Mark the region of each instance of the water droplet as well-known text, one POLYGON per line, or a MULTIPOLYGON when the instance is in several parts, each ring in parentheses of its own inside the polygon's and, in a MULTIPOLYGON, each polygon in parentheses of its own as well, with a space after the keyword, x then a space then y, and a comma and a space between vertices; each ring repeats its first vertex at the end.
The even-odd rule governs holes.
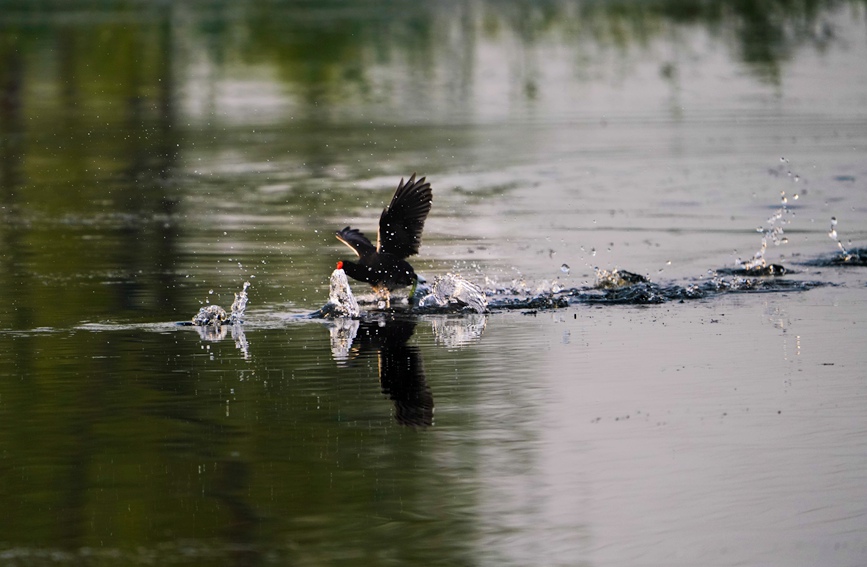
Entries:
POLYGON ((208 292, 209 296, 210 295, 214 294, 214 290, 212 289, 211 288, 208 292))
POLYGON ((794 194, 793 196, 793 200, 798 200, 799 198, 799 194, 794 194))
POLYGON ((837 225, 837 221, 836 217, 831 217, 831 224, 832 226, 836 226, 837 225))
POLYGON ((596 251, 595 247, 593 248, 591 248, 591 256, 595 257, 596 255, 596 251))
POLYGON ((795 175, 794 178, 794 182, 798 183, 800 179, 799 175, 795 175))
POLYGON ((564 273, 568 275, 570 272, 570 268, 567 264, 563 263, 560 268, 560 270, 564 273))

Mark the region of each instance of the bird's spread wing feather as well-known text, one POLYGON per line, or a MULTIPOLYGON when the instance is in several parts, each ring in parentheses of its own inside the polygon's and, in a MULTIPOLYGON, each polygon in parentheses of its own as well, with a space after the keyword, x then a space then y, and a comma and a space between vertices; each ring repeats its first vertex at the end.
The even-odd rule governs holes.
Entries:
POLYGON ((348 226, 336 233, 336 238, 351 248, 360 257, 365 257, 375 252, 375 248, 368 238, 363 233, 357 229, 353 229, 348 226))
POLYGON ((416 181, 414 173, 405 184, 402 178, 391 202, 383 211, 380 218, 377 245, 376 250, 381 253, 390 253, 402 259, 418 253, 423 229, 426 218, 431 208, 432 192, 430 184, 426 182, 424 177, 416 181))

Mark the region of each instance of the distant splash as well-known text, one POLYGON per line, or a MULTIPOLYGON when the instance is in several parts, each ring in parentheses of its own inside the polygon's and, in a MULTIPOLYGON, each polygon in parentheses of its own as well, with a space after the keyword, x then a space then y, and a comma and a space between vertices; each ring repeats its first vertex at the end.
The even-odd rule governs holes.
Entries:
MULTIPOLYGON (((780 206, 767 220, 766 226, 759 226, 756 230, 762 235, 760 248, 753 254, 752 258, 745 260, 738 258, 736 263, 741 270, 747 272, 764 270, 768 265, 765 257, 769 244, 776 246, 788 243, 788 239, 785 235, 784 226, 790 223, 791 210, 788 206, 789 197, 785 191, 780 191, 780 206)), ((793 200, 798 200, 800 196, 796 193, 792 196, 793 200)), ((780 159, 786 162, 785 157, 780 159)), ((771 273, 767 275, 780 275, 771 273)))
POLYGON ((867 248, 852 248, 840 253, 835 254, 831 256, 820 258, 803 262, 803 265, 814 267, 867 267, 867 248))
MULTIPOLYGON (((834 240, 839 251, 832 256, 818 259, 805 263, 805 265, 822 267, 843 266, 855 266, 860 267, 867 266, 867 249, 863 248, 847 248, 843 245, 837 230, 838 221, 836 217, 831 217, 830 229, 828 233, 829 238, 834 240)), ((848 244, 851 247, 851 239, 848 244)))
POLYGON ((234 300, 229 312, 218 305, 214 304, 210 304, 202 307, 196 315, 194 315, 191 321, 192 325, 199 327, 219 327, 223 325, 231 325, 243 323, 244 316, 248 300, 247 289, 251 286, 250 282, 245 282, 241 291, 234 294, 234 300))
POLYGON ((190 323, 197 331, 203 341, 218 342, 226 338, 230 332, 237 349, 241 351, 244 358, 249 359, 249 344, 246 338, 242 325, 249 297, 247 291, 252 284, 248 281, 243 284, 242 291, 234 293, 234 300, 228 313, 220 305, 210 304, 202 307, 192 319, 190 323))

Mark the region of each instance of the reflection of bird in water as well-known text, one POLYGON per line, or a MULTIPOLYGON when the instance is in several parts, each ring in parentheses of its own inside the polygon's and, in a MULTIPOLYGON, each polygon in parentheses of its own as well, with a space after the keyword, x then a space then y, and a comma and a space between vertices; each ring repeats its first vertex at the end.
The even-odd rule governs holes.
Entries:
POLYGON ((422 427, 432 425, 434 408, 433 396, 426 382, 420 351, 417 347, 406 344, 414 331, 416 324, 413 320, 392 319, 386 320, 362 321, 358 330, 355 348, 360 355, 376 352, 378 357, 378 367, 381 390, 394 402, 396 421, 403 425, 422 427))
POLYGON ((405 259, 418 253, 425 220, 431 208, 432 196, 431 186, 423 178, 416 180, 414 173, 405 184, 402 178, 390 203, 381 213, 376 247, 361 231, 348 226, 336 233, 338 239, 351 248, 359 257, 359 262, 343 261, 343 269, 349 277, 372 284, 378 298, 389 301, 390 290, 409 285, 415 286, 418 280, 413 268, 405 259))

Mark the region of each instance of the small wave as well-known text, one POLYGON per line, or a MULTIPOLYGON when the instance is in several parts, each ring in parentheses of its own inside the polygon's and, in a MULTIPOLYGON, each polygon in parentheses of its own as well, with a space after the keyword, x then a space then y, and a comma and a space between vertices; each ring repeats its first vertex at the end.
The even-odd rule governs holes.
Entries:
POLYGON ((762 264, 764 265, 744 266, 733 268, 721 268, 715 271, 723 275, 746 277, 770 277, 781 276, 790 273, 798 273, 792 271, 784 266, 777 264, 762 264))
POLYGON ((568 304, 628 304, 635 305, 658 304, 674 301, 682 301, 702 299, 726 293, 768 293, 788 291, 805 291, 825 284, 821 282, 758 278, 730 277, 716 277, 707 281, 684 286, 675 284, 663 285, 651 282, 643 282, 616 288, 600 289, 596 288, 586 289, 573 288, 560 293, 568 295, 568 304))

